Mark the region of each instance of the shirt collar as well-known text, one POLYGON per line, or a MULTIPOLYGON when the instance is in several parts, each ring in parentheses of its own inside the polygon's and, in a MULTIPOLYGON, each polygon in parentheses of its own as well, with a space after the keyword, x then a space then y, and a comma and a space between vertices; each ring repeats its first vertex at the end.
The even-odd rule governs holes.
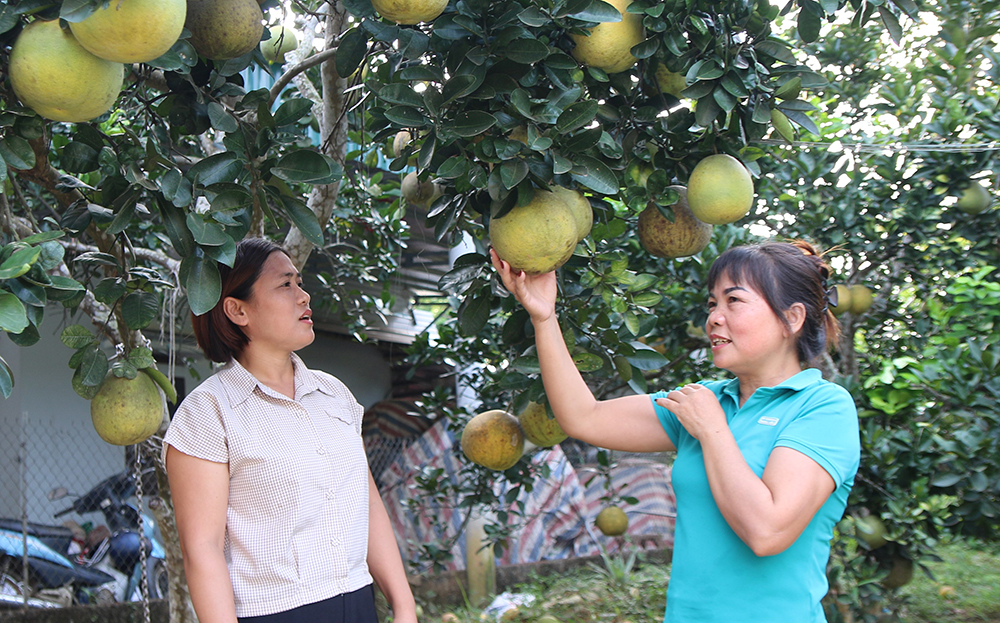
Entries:
MULTIPOLYGON (((218 373, 232 407, 238 406, 248 399, 259 386, 264 393, 274 393, 265 387, 247 370, 234 358, 218 373)), ((299 356, 292 352, 290 356, 293 365, 296 394, 297 399, 313 391, 319 391, 325 394, 332 395, 330 388, 319 382, 317 375, 307 368, 299 356)))
MULTIPOLYGON (((822 374, 820 370, 815 368, 808 368, 790 377, 781 383, 775 386, 767 388, 759 388, 771 391, 782 389, 793 391, 800 391, 822 380, 822 374)), ((725 383, 722 389, 722 393, 732 396, 738 403, 739 397, 739 380, 735 378, 725 383)))

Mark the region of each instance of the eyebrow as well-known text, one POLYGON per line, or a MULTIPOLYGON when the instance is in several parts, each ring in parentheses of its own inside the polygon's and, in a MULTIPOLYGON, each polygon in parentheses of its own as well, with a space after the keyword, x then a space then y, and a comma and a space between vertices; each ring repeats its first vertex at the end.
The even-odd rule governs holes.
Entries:
MULTIPOLYGON (((748 291, 747 289, 741 286, 731 286, 723 291, 724 295, 732 292, 738 290, 744 291, 748 291)), ((713 298, 715 296, 711 293, 709 293, 709 298, 713 298)))

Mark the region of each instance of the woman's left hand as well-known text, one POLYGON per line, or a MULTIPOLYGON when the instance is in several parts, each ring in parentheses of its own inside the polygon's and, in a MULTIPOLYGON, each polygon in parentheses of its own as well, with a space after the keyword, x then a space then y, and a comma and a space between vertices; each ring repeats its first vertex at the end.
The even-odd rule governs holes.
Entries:
POLYGON ((728 426, 725 414, 715 394, 709 389, 699 384, 689 384, 679 389, 671 392, 664 398, 658 398, 657 403, 671 411, 690 434, 701 442, 706 436, 726 430, 728 426))

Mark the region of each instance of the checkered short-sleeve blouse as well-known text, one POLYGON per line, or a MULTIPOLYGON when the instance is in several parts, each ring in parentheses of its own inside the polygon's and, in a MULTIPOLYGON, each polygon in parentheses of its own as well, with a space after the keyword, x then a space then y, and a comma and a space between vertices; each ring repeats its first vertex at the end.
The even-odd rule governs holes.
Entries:
POLYGON ((343 383, 329 374, 309 370, 294 353, 295 397, 293 401, 263 385, 235 360, 207 380, 186 397, 174 416, 164 440, 164 457, 167 444, 190 456, 229 465, 230 481, 225 544, 225 553, 234 591, 237 616, 246 617, 277 613, 359 589, 373 582, 366 561, 368 530, 368 466, 360 435, 363 409, 343 383))

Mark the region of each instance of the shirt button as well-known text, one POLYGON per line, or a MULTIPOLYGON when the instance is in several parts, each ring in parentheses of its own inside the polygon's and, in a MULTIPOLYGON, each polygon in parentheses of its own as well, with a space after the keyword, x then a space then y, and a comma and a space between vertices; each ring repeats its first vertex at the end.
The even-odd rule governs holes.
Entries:
POLYGON ((326 495, 326 499, 330 500, 335 499, 335 491, 331 489, 327 491, 326 495))
POLYGON ((326 453, 325 448, 321 447, 317 449, 317 453, 321 455, 323 455, 326 453))

